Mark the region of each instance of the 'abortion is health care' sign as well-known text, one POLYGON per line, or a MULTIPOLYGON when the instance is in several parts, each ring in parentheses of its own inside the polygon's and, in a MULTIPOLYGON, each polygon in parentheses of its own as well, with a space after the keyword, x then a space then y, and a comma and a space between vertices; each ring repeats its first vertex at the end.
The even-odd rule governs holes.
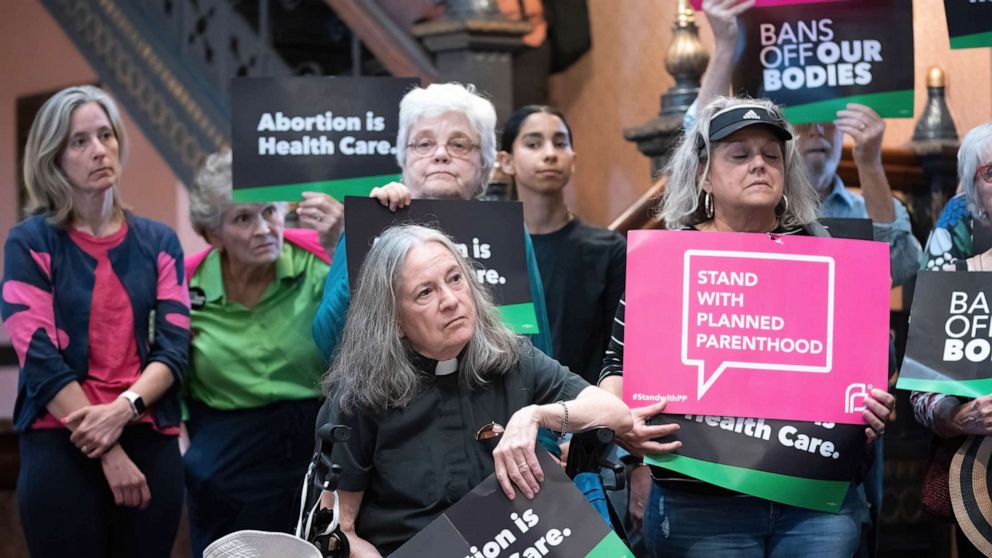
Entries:
POLYGON ((887 378, 889 289, 888 248, 884 243, 807 237, 733 233, 697 233, 682 231, 632 231, 629 236, 624 367, 624 400, 633 407, 668 400, 665 412, 861 424, 866 393, 874 386, 885 387, 887 378))

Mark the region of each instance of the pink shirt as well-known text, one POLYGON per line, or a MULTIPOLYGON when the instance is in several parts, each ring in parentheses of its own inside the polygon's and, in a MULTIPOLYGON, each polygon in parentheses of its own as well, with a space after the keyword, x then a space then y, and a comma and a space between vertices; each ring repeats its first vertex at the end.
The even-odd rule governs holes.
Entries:
MULTIPOLYGON (((80 384, 91 404, 103 404, 112 402, 135 382, 141 374, 141 362, 134 334, 134 314, 129 295, 113 270, 108 254, 110 250, 121 244, 125 238, 128 228, 125 222, 118 231, 105 237, 96 237, 73 228, 69 230, 69 237, 79 248, 96 260, 96 264, 89 323, 88 377, 80 384)), ((33 423, 32 428, 62 428, 62 423, 49 412, 33 423)), ((179 430, 178 426, 160 430, 166 434, 178 434, 179 430)), ((150 413, 146 412, 138 422, 153 423, 150 413)))

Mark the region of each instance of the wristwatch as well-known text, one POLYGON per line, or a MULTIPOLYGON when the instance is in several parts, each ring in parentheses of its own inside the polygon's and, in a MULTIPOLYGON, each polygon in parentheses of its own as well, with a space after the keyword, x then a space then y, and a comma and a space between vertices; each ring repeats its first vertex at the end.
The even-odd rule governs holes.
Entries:
POLYGON ((145 412, 146 408, 142 398, 138 393, 128 390, 121 393, 119 397, 127 400, 132 410, 132 416, 131 420, 133 421, 137 419, 145 412))

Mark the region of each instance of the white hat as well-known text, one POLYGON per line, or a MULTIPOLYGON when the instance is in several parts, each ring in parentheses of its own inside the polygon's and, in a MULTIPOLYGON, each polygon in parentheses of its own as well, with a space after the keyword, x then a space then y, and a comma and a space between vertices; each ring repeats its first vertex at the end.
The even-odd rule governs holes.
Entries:
POLYGON ((285 533, 250 530, 242 530, 227 535, 213 542, 204 551, 202 558, 322 558, 322 553, 313 545, 301 539, 285 533))

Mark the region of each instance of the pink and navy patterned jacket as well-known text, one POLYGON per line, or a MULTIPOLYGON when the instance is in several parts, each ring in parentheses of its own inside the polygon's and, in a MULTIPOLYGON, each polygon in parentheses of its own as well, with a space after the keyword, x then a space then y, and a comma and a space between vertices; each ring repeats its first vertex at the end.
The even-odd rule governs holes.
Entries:
MULTIPOLYGON (((87 379, 89 321, 96 261, 69 239, 68 233, 48 223, 43 215, 35 215, 21 222, 10 230, 5 246, 0 313, 19 360, 20 371, 13 419, 16 432, 27 430, 37 418, 46 412, 46 405, 68 383, 87 379)), ((189 343, 189 301, 185 283, 182 251, 174 231, 165 225, 127 213, 128 231, 123 242, 108 253, 112 267, 128 294, 133 308, 135 338, 143 368, 151 361, 161 362, 172 371, 175 381, 170 389, 153 407, 153 417, 158 428, 178 425, 181 417, 179 400, 180 388, 187 364, 189 343)))

